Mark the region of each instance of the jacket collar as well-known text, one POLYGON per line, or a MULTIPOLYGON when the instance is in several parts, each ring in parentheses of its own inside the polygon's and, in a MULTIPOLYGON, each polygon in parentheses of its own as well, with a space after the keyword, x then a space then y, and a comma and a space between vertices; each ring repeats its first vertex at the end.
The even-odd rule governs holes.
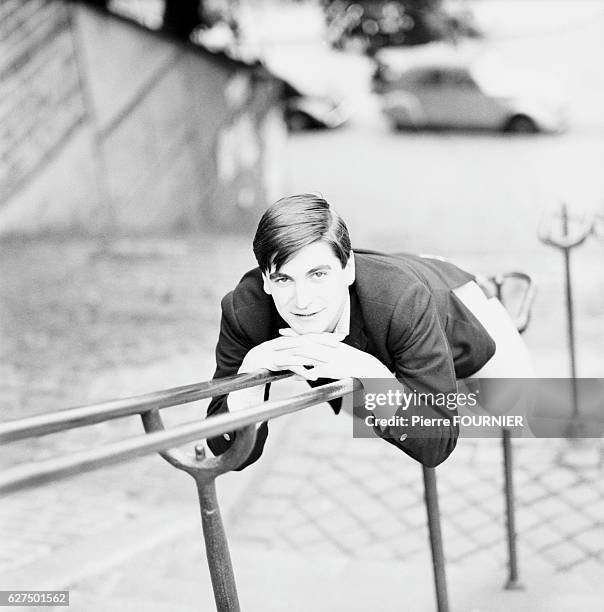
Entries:
POLYGON ((350 288, 350 328, 349 335, 342 341, 346 344, 352 347, 363 351, 367 349, 368 343, 367 337, 365 331, 364 322, 358 296, 356 292, 354 284, 350 288))

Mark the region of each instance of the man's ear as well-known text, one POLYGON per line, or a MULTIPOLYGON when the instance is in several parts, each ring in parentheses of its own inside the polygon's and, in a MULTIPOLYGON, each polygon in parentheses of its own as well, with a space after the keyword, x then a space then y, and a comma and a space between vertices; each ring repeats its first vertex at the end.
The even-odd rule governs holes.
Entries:
POLYGON ((349 258, 344 269, 348 286, 352 285, 355 280, 355 264, 354 255, 351 249, 349 258))
POLYGON ((269 279, 267 274, 263 272, 262 274, 263 282, 263 289, 266 294, 271 295, 271 288, 269 279))

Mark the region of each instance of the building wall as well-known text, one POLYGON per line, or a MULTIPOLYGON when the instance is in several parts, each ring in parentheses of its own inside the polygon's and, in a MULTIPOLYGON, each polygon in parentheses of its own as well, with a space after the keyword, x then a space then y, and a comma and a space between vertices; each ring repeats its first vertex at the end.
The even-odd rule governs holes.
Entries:
POLYGON ((74 230, 92 233, 154 233, 180 229, 219 228, 236 229, 251 227, 268 202, 282 195, 280 162, 285 141, 285 129, 278 105, 279 83, 271 79, 258 79, 251 68, 173 41, 135 25, 85 7, 56 1, 27 0, 0 4, 0 23, 4 36, 0 56, 0 109, 3 119, 0 134, 0 234, 74 230))

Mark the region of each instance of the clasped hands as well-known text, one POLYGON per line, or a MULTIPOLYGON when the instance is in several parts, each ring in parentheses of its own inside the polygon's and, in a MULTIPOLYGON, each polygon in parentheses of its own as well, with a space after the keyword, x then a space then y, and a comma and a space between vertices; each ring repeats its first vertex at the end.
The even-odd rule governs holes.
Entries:
POLYGON ((344 334, 323 332, 300 335, 290 328, 279 329, 280 337, 264 342, 249 351, 238 372, 251 372, 260 369, 267 369, 272 371, 289 370, 295 373, 299 379, 314 380, 321 378, 341 379, 348 377, 362 378, 384 376, 384 372, 390 375, 386 367, 372 355, 343 343, 344 334))
MULTIPOLYGON (((316 380, 320 378, 340 379, 349 377, 358 378, 368 378, 391 377, 392 375, 385 365, 372 355, 343 343, 344 334, 324 332, 299 335, 292 328, 279 329, 280 336, 256 346, 248 352, 239 369, 239 373, 247 373, 265 369, 272 371, 291 370, 298 380, 316 380)), ((232 411, 260 403, 263 398, 263 387, 235 391, 228 396, 228 407, 232 411)))

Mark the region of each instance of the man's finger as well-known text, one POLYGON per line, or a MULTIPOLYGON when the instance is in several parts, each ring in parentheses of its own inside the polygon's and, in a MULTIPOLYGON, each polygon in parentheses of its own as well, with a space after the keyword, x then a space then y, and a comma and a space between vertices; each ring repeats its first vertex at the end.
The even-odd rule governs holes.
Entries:
POLYGON ((316 380, 317 377, 314 373, 314 368, 309 370, 302 367, 293 366, 287 369, 289 369, 302 379, 307 380, 316 380))
MULTIPOLYGON (((306 381, 307 379, 306 377, 301 374, 299 374, 295 373, 294 376, 292 376, 290 380, 299 381, 306 381)), ((292 369, 291 371, 293 372, 294 370, 292 369)))
POLYGON ((312 370, 313 374, 315 380, 319 378, 323 378, 327 379, 338 380, 341 378, 337 376, 334 376, 333 372, 330 372, 328 368, 320 367, 322 366, 318 366, 312 370))
POLYGON ((322 334, 305 334, 307 335, 285 336, 281 336, 270 342, 274 343, 272 347, 274 351, 278 352, 301 348, 314 345, 321 345, 334 347, 338 345, 338 342, 334 340, 320 340, 322 334))
POLYGON ((279 334, 280 332, 281 336, 288 337, 294 337, 300 335, 292 329, 290 328, 281 328, 283 329, 279 329, 279 334))
POLYGON ((271 348, 275 351, 284 351, 297 348, 302 345, 308 344, 309 341, 302 336, 281 336, 271 341, 273 344, 271 348))
POLYGON ((305 366, 314 367, 320 363, 310 358, 293 355, 287 355, 274 360, 274 367, 279 370, 286 369, 290 369, 293 367, 301 367, 305 366))
POLYGON ((338 346, 345 337, 345 334, 337 334, 326 332, 322 333, 310 333, 291 337, 291 340, 296 341, 301 345, 308 344, 319 344, 329 346, 338 346))
POLYGON ((336 346, 340 344, 342 340, 346 337, 345 334, 338 334, 326 332, 324 333, 313 333, 302 336, 309 341, 318 344, 329 346, 336 346))
POLYGON ((344 339, 346 338, 346 334, 323 334, 318 340, 319 343, 324 344, 333 345, 337 346, 341 344, 344 339))
POLYGON ((324 345, 312 344, 307 346, 303 346, 291 349, 290 354, 293 356, 313 360, 313 362, 325 364, 328 363, 334 359, 334 347, 324 345))

